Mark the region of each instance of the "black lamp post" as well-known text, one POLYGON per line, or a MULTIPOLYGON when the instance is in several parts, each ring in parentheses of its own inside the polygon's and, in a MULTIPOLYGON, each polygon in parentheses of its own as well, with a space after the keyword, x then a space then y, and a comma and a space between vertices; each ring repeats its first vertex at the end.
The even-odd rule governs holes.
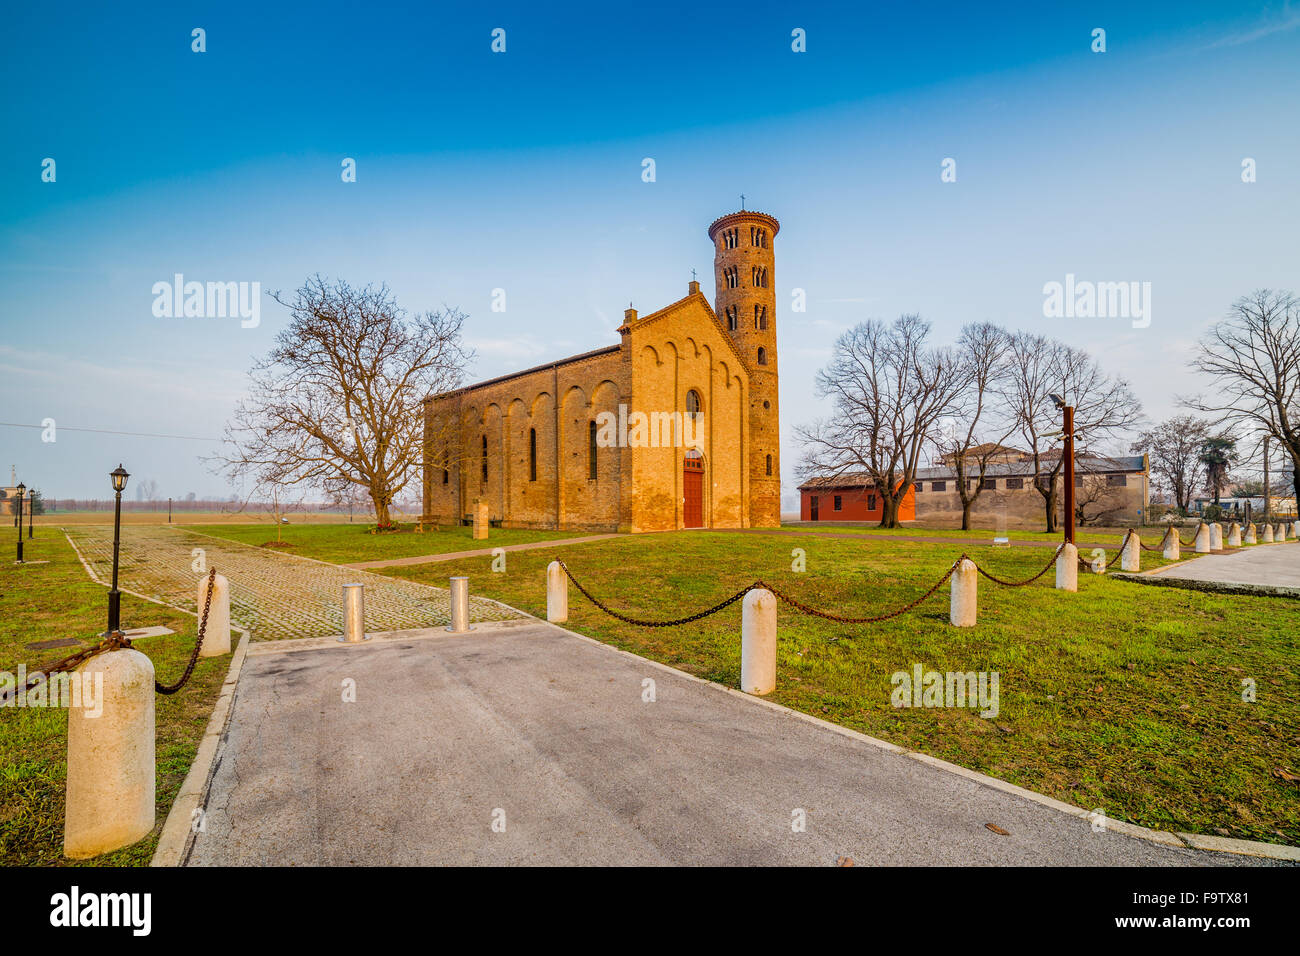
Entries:
POLYGON ((18 520, 17 525, 18 529, 17 546, 17 563, 24 563, 22 526, 23 502, 25 491, 25 484, 20 483, 17 487, 17 516, 18 520))
POLYGON ((118 589, 118 578, 120 534, 121 496, 130 474, 119 464, 118 468, 109 473, 115 493, 115 510, 113 556, 112 585, 109 594, 108 635, 120 630, 120 593, 118 589))
POLYGON ((28 539, 33 538, 33 531, 34 509, 36 489, 33 489, 32 495, 28 503, 28 539))
POLYGON ((1053 394, 1049 396, 1057 407, 1064 412, 1063 430, 1064 444, 1063 450, 1065 495, 1065 518, 1064 541, 1074 545, 1075 533, 1075 480, 1074 441, 1074 407, 1066 405, 1063 397, 1053 394))

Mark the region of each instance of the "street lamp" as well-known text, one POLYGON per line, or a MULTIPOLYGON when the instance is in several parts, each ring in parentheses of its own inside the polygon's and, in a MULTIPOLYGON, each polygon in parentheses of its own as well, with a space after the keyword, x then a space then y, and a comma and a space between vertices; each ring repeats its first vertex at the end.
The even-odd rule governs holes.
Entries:
POLYGON ((1049 394, 1057 409, 1062 410, 1064 418, 1063 427, 1064 445, 1063 449, 1065 496, 1065 519, 1064 542, 1070 544, 1074 544, 1075 532, 1074 417, 1074 407, 1066 404, 1065 399, 1057 394, 1049 394))
POLYGON ((126 486, 129 475, 120 464, 110 475, 115 495, 115 510, 113 556, 112 585, 109 594, 108 625, 107 634, 111 635, 120 630, 120 594, 118 587, 120 533, 121 495, 126 486))
POLYGON ((17 487, 17 513, 18 521, 17 525, 18 529, 17 548, 17 563, 24 563, 22 527, 23 501, 25 490, 25 484, 20 483, 17 487))
MULTIPOLYGON (((33 531, 34 509, 36 489, 34 489, 28 503, 28 539, 33 538, 33 531)), ((21 534, 21 526, 20 528, 20 536, 21 534)))

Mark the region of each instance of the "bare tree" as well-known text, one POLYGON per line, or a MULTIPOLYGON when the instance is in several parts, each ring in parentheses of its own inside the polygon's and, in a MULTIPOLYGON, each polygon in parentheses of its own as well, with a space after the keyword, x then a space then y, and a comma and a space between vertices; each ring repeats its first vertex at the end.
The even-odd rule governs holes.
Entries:
POLYGON ((158 488, 158 484, 156 480, 150 479, 144 479, 137 484, 137 500, 144 502, 151 502, 157 500, 158 488))
POLYGON ((1057 531, 1058 477, 1063 469, 1061 414, 1050 396, 1057 393, 1074 407, 1075 449, 1080 456, 1107 439, 1112 439, 1132 429, 1141 420, 1141 406, 1125 380, 1107 376, 1085 350, 1023 331, 1013 335, 1010 351, 1011 368, 1006 385, 1006 400, 1016 416, 1018 433, 1028 448, 1034 471, 1034 485, 1043 498, 1047 532, 1057 531))
POLYGON ((1009 370, 1007 359, 1011 345, 1011 336, 1003 329, 990 322, 967 324, 959 338, 956 356, 960 363, 958 395, 949 426, 935 441, 942 458, 951 462, 956 472, 958 494, 962 503, 962 530, 969 530, 971 511, 982 490, 989 464, 1007 451, 1003 444, 1016 429, 1016 417, 1005 413, 1005 406, 998 401, 1009 370))
POLYGON ((879 320, 865 321, 838 337, 830 364, 816 375, 817 395, 833 400, 834 416, 795 429, 805 444, 805 459, 799 469, 800 475, 838 477, 855 472, 866 475, 883 501, 881 527, 898 527, 899 506, 911 488, 923 449, 932 441, 940 419, 952 413, 958 387, 960 362, 948 351, 927 346, 931 325, 916 315, 904 315, 889 325, 879 320))
POLYGON ((1170 488, 1175 503, 1184 513, 1188 512, 1201 468, 1200 455, 1204 441, 1210 437, 1210 428, 1207 421, 1188 415, 1171 418, 1140 434, 1130 447, 1130 452, 1148 455, 1152 476, 1170 488))
POLYGON ((1293 484, 1300 487, 1300 303, 1292 293, 1262 289, 1236 300, 1225 319, 1215 324, 1201 341, 1191 367, 1209 379, 1210 394, 1183 400, 1191 408, 1212 415, 1215 424, 1229 429, 1237 439, 1242 457, 1250 457, 1259 438, 1267 435, 1281 444, 1291 458, 1293 484))
POLYGON ((313 275, 289 302, 274 292, 273 299, 291 310, 291 322, 278 334, 272 351, 252 368, 250 395, 237 406, 233 421, 227 427, 223 453, 215 459, 231 477, 271 491, 278 501, 289 486, 313 487, 335 496, 349 486, 361 487, 372 500, 379 528, 390 526, 389 505, 418 472, 422 454, 422 399, 458 386, 470 354, 460 343, 464 314, 451 308, 412 316, 399 307, 386 286, 355 289, 342 281, 331 284, 313 275))
POLYGON ((1125 504, 1124 497, 1120 489, 1109 485, 1105 475, 1089 475, 1084 477, 1083 484, 1077 487, 1074 501, 1076 521, 1080 527, 1090 524, 1097 525, 1109 524, 1124 510, 1125 504))

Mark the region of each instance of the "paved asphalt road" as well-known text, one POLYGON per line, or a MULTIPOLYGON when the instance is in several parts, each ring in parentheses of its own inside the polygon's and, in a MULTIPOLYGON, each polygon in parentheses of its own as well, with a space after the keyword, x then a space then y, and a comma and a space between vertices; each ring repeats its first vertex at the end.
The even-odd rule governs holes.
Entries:
POLYGON ((1253 858, 1163 846, 1113 832, 1093 833, 1089 822, 845 735, 538 622, 487 625, 471 635, 405 638, 349 647, 322 640, 311 650, 288 650, 284 643, 252 645, 243 671, 207 807, 206 828, 196 839, 190 865, 241 864, 789 864, 830 865, 845 854, 863 864, 1250 864, 1253 858), (791 832, 795 809, 806 811, 806 831, 791 832), (355 680, 356 702, 342 702, 344 680, 355 680), (643 702, 644 679, 655 681, 656 701, 643 702), (491 828, 504 813, 505 832, 491 828))
POLYGON ((1203 555, 1187 562, 1160 570, 1157 575, 1164 577, 1300 588, 1300 543, 1290 540, 1280 543, 1255 545, 1233 553, 1203 555))

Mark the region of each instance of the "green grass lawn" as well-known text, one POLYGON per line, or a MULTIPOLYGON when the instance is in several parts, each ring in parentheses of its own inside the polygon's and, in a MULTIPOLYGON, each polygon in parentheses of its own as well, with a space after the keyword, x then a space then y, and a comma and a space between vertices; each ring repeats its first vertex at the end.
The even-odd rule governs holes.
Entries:
MULTIPOLYGON (((1283 774, 1300 777, 1300 602, 1145 587, 1081 572, 1079 593, 1057 592, 1051 571, 1032 586, 1010 590, 979 580, 979 624, 967 630, 949 626, 947 587, 917 609, 884 624, 843 626, 780 607, 777 702, 1122 820, 1160 828, 1300 845, 1300 787, 1283 774), (892 708, 890 676, 918 664, 939 671, 997 671, 1000 676, 1000 714, 983 720, 973 709, 892 708), (1257 702, 1242 702, 1244 678, 1257 681, 1257 702)), ((509 554, 505 573, 492 573, 486 557, 384 571, 444 587, 448 575, 469 574, 472 591, 544 617, 544 566, 559 555, 594 594, 630 615, 664 619, 706 608, 759 577, 810 605, 864 617, 907 603, 933 583, 964 550, 999 578, 1026 578, 1044 565, 1051 552, 1026 548, 997 549, 955 540, 951 545, 824 537, 680 532, 509 554), (791 571, 793 547, 807 551, 807 573, 791 571)), ((626 625, 600 612, 570 588, 571 629, 708 679, 738 687, 740 659, 738 604, 693 625, 658 629, 626 625)), ((1144 570, 1160 563, 1158 555, 1142 554, 1144 570)))
MULTIPOLYGON (((413 525, 402 525, 400 531, 381 534, 371 533, 372 525, 346 524, 283 525, 280 529, 280 540, 286 553, 337 563, 351 563, 489 548, 547 540, 587 536, 590 532, 492 528, 486 541, 473 539, 471 527, 445 527, 424 532, 416 532, 413 525)), ((219 524, 215 525, 187 525, 185 529, 255 546, 274 545, 277 541, 276 527, 272 525, 219 524)))
MULTIPOLYGON (((157 810, 155 831, 134 845, 89 861, 69 861, 62 858, 67 717, 65 709, 0 707, 0 865, 147 865, 154 851, 164 819, 187 774, 231 661, 229 655, 199 660, 190 683, 174 696, 156 695, 157 810)), ((72 637, 91 645, 106 625, 107 589, 91 581, 62 533, 43 528, 33 540, 24 542, 27 561, 46 560, 50 563, 15 566, 8 551, 0 565, 0 669, 15 673, 20 662, 32 669, 77 651, 74 647, 28 651, 27 643, 72 637)), ((181 675, 196 638, 196 620, 189 615, 124 594, 120 613, 124 629, 155 625, 171 627, 177 634, 140 640, 136 647, 153 660, 159 680, 170 683, 181 675)))

